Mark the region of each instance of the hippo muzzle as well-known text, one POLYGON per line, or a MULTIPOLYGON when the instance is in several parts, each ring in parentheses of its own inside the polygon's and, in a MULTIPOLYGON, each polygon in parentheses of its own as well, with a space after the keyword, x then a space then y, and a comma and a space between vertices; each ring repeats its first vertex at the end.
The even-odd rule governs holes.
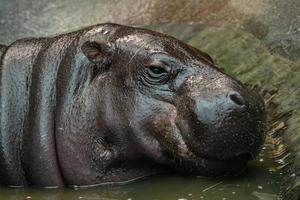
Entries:
MULTIPOLYGON (((178 120, 178 126, 186 142, 192 153, 194 158, 190 159, 188 165, 195 166, 191 171, 205 175, 216 176, 241 173, 246 165, 247 161, 252 160, 257 156, 265 138, 264 129, 264 104, 262 98, 255 92, 248 89, 239 82, 228 76, 216 76, 218 77, 209 79, 209 82, 203 83, 203 76, 194 76, 187 80, 185 84, 182 88, 182 95, 179 99, 179 107, 180 116, 178 120)), ((217 71, 215 74, 221 73, 217 71)))

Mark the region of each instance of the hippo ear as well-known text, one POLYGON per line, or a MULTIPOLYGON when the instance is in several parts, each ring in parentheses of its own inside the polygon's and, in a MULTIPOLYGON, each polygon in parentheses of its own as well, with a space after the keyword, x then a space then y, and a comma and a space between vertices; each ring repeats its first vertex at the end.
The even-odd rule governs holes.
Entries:
POLYGON ((107 66, 108 65, 111 63, 115 50, 115 47, 113 43, 106 41, 86 41, 81 47, 82 51, 87 58, 93 63, 107 66))

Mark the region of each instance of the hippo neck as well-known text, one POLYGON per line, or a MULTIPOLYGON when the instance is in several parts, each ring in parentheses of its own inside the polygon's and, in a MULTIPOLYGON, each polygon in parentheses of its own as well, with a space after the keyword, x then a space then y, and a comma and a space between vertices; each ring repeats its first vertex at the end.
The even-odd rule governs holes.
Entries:
POLYGON ((79 52, 78 46, 86 39, 105 39, 110 36, 110 31, 106 31, 105 27, 109 28, 113 25, 104 24, 87 28, 81 31, 66 34, 52 38, 25 39, 19 40, 13 43, 8 47, 0 46, 0 56, 2 53, 1 68, 1 96, 0 159, 0 182, 10 185, 17 186, 29 184, 44 186, 61 186, 65 184, 59 165, 59 159, 56 150, 55 122, 58 111, 68 100, 68 96, 72 95, 72 91, 76 90, 82 70, 83 54, 79 52))
POLYGON ((60 68, 62 67, 61 62, 65 57, 77 34, 73 33, 54 38, 28 39, 18 40, 9 46, 2 60, 1 79, 1 120, 0 149, 0 165, 1 171, 0 178, 7 184, 16 186, 30 184, 45 186, 60 186, 64 184, 62 176, 59 169, 55 147, 55 115, 57 100, 57 90, 58 82, 63 85, 62 80, 58 80, 60 68))

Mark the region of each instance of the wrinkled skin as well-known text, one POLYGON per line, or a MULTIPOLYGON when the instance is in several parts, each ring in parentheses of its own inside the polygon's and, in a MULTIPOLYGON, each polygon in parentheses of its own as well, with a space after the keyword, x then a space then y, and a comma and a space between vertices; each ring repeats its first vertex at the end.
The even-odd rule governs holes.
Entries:
POLYGON ((264 105, 260 96, 244 86, 238 81, 220 71, 208 55, 169 36, 148 30, 112 24, 100 24, 83 30, 50 38, 27 39, 19 40, 7 47, 0 45, 1 63, 1 124, 0 179, 4 185, 19 185, 55 186, 74 185, 83 186, 126 182, 165 171, 177 171, 183 173, 207 176, 220 176, 240 173, 245 168, 247 161, 253 159, 258 153, 264 140, 264 105))

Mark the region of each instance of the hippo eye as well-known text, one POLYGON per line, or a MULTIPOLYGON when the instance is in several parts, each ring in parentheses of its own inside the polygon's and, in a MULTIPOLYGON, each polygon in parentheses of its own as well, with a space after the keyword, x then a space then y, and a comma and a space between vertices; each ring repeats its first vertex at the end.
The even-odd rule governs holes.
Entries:
POLYGON ((151 73, 158 75, 160 74, 167 73, 168 73, 164 68, 156 66, 151 66, 150 65, 149 70, 151 70, 151 73))
POLYGON ((170 72, 169 74, 169 70, 164 68, 166 67, 160 66, 151 65, 146 67, 146 74, 147 76, 145 78, 148 83, 153 84, 164 84, 168 81, 170 72))

